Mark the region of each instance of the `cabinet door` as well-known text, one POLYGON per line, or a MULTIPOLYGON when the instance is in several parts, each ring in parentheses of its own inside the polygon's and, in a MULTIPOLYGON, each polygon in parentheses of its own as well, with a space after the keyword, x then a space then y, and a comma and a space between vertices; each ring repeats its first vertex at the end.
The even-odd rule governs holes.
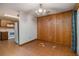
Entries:
POLYGON ((2 40, 8 40, 8 32, 2 32, 2 40))
POLYGON ((38 39, 43 39, 42 36, 43 36, 42 32, 42 28, 43 29, 41 25, 42 25, 42 20, 41 22, 42 18, 38 18, 37 22, 38 26, 37 25, 37 30, 38 34, 37 32, 38 39))
POLYGON ((1 20, 1 27, 6 27, 7 23, 7 21, 3 20, 1 20))
POLYGON ((43 30, 44 36, 44 40, 47 41, 51 41, 50 30, 50 17, 48 16, 49 17, 44 17, 43 20, 43 29, 44 31, 43 30))
POLYGON ((71 24, 72 20, 72 13, 70 12, 66 13, 64 13, 64 30, 63 28, 64 32, 64 45, 69 46, 67 47, 71 47, 72 37, 72 22, 71 24))
POLYGON ((14 26, 14 22, 9 20, 1 20, 1 27, 6 27, 4 28, 9 27, 11 26, 9 25, 13 25, 11 28, 15 27, 14 26), (10 26, 7 26, 8 25, 10 26))
POLYGON ((63 34, 64 36, 63 32, 63 28, 64 30, 63 26, 63 22, 64 18, 63 17, 63 13, 60 13, 56 15, 56 43, 63 44, 63 34))
POLYGON ((44 17, 38 18, 38 22, 37 25, 38 23, 37 29, 38 27, 37 31, 38 29, 38 39, 39 39, 51 42, 56 42, 56 16, 51 17, 53 16, 46 16, 48 17, 44 17))
POLYGON ((48 33, 47 35, 48 29, 47 30, 48 25, 45 23, 47 23, 47 19, 44 17, 40 18, 38 20, 38 25, 37 30, 38 28, 38 39, 45 40, 49 37, 47 37, 48 33))
POLYGON ((51 42, 56 42, 56 15, 52 15, 51 17, 50 24, 50 29, 49 33, 50 33, 49 37, 51 38, 51 42))

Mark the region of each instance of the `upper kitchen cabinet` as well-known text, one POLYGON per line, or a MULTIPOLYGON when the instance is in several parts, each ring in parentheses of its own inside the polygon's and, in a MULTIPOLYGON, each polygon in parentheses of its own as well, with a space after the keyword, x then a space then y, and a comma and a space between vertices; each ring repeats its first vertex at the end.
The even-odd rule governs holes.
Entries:
POLYGON ((14 22, 9 20, 0 20, 0 27, 7 28, 14 28, 14 22))

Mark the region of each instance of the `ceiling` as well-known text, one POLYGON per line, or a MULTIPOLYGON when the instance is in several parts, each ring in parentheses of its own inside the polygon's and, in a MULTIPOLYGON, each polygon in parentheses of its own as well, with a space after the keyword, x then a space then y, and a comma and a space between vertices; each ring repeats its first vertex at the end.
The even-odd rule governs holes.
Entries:
MULTIPOLYGON (((37 3, 0 3, 0 10, 4 11, 9 9, 17 11, 22 11, 26 13, 33 13, 34 14, 36 9, 40 8, 39 7, 39 4, 37 3)), ((75 5, 75 3, 44 3, 43 6, 43 8, 47 9, 49 12, 50 10, 49 14, 61 12, 73 9, 75 5)), ((6 11, 9 12, 11 11, 6 11)))

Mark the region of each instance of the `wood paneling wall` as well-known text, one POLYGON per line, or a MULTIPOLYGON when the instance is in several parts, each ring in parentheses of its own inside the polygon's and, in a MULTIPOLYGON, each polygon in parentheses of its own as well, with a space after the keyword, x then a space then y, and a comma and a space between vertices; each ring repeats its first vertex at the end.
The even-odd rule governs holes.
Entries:
POLYGON ((71 47, 72 41, 72 11, 66 11, 68 12, 64 12, 56 14, 46 16, 40 17, 37 18, 37 35, 38 39, 47 41, 52 42, 53 42, 64 45, 70 47, 71 47))

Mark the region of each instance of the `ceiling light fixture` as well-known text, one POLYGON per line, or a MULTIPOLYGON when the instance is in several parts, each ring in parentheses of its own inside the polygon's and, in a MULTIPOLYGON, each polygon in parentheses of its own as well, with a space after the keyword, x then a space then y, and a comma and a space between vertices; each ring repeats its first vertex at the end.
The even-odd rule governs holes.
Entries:
POLYGON ((47 10, 43 8, 42 4, 40 4, 39 7, 39 9, 38 9, 34 12, 38 15, 45 15, 47 11, 47 10))

